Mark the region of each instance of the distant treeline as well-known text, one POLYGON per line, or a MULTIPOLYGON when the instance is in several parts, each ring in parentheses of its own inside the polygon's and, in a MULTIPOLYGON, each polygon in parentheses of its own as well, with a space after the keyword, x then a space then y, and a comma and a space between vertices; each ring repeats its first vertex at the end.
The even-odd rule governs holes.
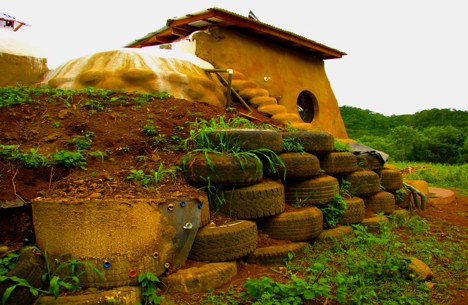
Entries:
POLYGON ((468 112, 451 109, 434 109, 426 110, 410 115, 397 115, 387 116, 367 110, 343 105, 340 109, 348 134, 350 138, 376 149, 381 150, 389 154, 391 159, 398 161, 417 161, 453 164, 458 163, 466 163, 468 159, 468 139, 466 135, 468 131, 468 112))

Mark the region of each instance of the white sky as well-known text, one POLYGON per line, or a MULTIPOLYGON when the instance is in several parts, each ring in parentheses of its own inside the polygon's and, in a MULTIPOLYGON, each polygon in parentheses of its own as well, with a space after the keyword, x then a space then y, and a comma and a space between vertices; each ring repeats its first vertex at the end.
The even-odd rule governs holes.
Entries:
POLYGON ((50 69, 73 58, 103 50, 118 48, 164 26, 167 19, 214 7, 222 8, 246 16, 251 9, 261 21, 308 38, 347 53, 343 58, 326 61, 326 71, 340 106, 347 105, 371 110, 385 115, 414 113, 425 109, 438 108, 452 108, 468 111, 468 19, 466 15, 466 0, 395 0, 391 1, 375 0, 301 0, 276 1, 222 0, 163 1, 151 0, 83 0, 77 1, 49 0, 1 0, 0 11, 33 25, 20 32, 45 53, 50 69))

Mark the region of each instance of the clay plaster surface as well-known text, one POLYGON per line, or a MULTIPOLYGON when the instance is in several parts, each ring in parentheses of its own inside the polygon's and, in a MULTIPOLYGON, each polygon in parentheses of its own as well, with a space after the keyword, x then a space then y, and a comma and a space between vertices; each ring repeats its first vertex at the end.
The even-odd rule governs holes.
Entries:
POLYGON ((297 113, 297 96, 304 90, 310 91, 316 98, 318 102, 318 111, 312 123, 314 129, 330 132, 337 138, 348 138, 340 112, 338 104, 326 74, 323 60, 294 51, 271 43, 267 41, 240 34, 231 30, 216 27, 208 32, 198 32, 193 37, 197 44, 196 55, 201 58, 212 63, 215 67, 223 69, 231 68, 241 73, 260 87, 268 90, 271 96, 277 98, 280 105, 284 105, 290 113, 297 113))

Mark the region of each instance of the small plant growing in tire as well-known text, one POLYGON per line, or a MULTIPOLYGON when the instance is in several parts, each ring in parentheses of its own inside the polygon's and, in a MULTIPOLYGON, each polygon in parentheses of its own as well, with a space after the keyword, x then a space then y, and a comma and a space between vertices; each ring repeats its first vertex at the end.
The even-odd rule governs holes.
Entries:
POLYGON ((142 289, 143 301, 143 305, 158 304, 162 304, 160 303, 165 299, 161 296, 157 295, 157 285, 160 281, 157 276, 150 272, 146 272, 138 275, 138 281, 141 285, 142 289))

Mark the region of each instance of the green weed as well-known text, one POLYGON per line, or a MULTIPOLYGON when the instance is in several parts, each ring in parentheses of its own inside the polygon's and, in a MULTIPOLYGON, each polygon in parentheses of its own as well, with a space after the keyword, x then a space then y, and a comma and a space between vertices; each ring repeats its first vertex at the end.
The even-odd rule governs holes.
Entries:
POLYGON ((41 292, 47 292, 40 289, 38 289, 30 285, 25 279, 17 277, 18 276, 0 276, 0 283, 1 283, 9 280, 17 284, 15 284, 10 286, 9 288, 5 289, 5 290, 2 296, 1 303, 2 305, 6 304, 7 301, 13 291, 18 287, 24 287, 28 288, 30 293, 34 296, 38 296, 41 292))
POLYGON ((36 168, 41 166, 45 166, 49 165, 49 162, 45 155, 39 153, 37 149, 30 148, 30 153, 20 153, 15 156, 14 157, 14 161, 17 161, 25 167, 30 168, 36 168))
POLYGON ((62 150, 63 151, 58 151, 50 156, 52 160, 52 165, 56 166, 67 167, 79 167, 82 169, 86 169, 86 164, 87 164, 84 156, 78 150, 77 152, 62 150))
POLYGON ((412 163, 404 162, 392 162, 392 164, 396 166, 400 170, 410 166, 417 169, 411 174, 407 174, 403 177, 407 180, 422 180, 427 181, 430 186, 434 186, 446 188, 453 188, 458 190, 462 194, 468 194, 468 186, 466 182, 468 181, 468 163, 455 165, 432 163, 410 162, 412 163))
POLYGON ((0 276, 0 282, 8 280, 12 281, 17 284, 11 286, 5 290, 2 296, 2 305, 6 303, 12 292, 18 287, 26 287, 33 296, 44 295, 53 295, 56 300, 62 290, 74 291, 81 290, 80 283, 80 278, 87 273, 92 272, 96 274, 101 279, 103 275, 97 268, 86 262, 71 258, 61 262, 61 258, 50 259, 46 251, 42 253, 37 247, 30 247, 36 252, 43 255, 46 266, 46 270, 42 275, 42 280, 45 284, 45 288, 39 289, 34 287, 24 279, 14 276, 0 276))
POLYGON ((347 206, 346 199, 339 194, 335 194, 331 202, 321 205, 316 206, 322 211, 323 217, 323 223, 325 228, 332 228, 339 224, 341 216, 346 212, 347 206))
POLYGON ((69 143, 73 145, 76 149, 81 150, 86 150, 90 148, 92 143, 92 139, 95 135, 94 132, 89 131, 85 131, 79 136, 73 136, 69 143))
POLYGON ((348 144, 338 140, 335 137, 334 142, 334 147, 335 151, 344 152, 348 152, 353 150, 351 148, 348 144))
POLYGON ((147 121, 146 125, 144 125, 142 130, 145 135, 155 135, 158 133, 158 129, 160 129, 160 127, 159 126, 155 126, 152 120, 147 120, 147 121))
POLYGON ((176 179, 176 172, 180 169, 177 167, 172 167, 168 169, 164 169, 163 165, 161 162, 157 170, 151 170, 147 173, 141 169, 131 169, 129 175, 127 175, 126 179, 132 181, 136 181, 144 186, 153 186, 158 184, 170 177, 174 180, 176 179))
POLYGON ((295 138, 284 138, 283 141, 283 150, 287 152, 297 152, 304 153, 305 151, 305 149, 302 142, 299 139, 295 138))
POLYGON ((17 262, 19 257, 19 254, 12 252, 0 258, 0 276, 3 275, 7 274, 9 271, 13 269, 17 262))
POLYGON ((92 157, 101 159, 103 162, 107 156, 107 153, 106 152, 98 151, 91 151, 93 152, 88 152, 88 155, 92 157))
POLYGON ((138 277, 138 281, 142 287, 143 305, 157 304, 161 304, 161 302, 165 299, 161 296, 157 296, 157 285, 160 281, 157 276, 150 272, 141 273, 138 277))

